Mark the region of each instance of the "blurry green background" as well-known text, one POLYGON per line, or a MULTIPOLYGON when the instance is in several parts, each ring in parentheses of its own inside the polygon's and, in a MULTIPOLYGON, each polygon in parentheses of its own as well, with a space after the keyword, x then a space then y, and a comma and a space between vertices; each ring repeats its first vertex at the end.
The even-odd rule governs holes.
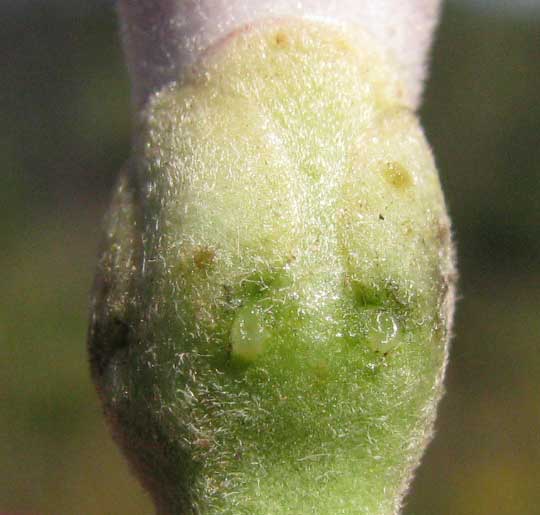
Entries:
MULTIPOLYGON (((117 170, 129 152, 129 87, 122 59, 112 1, 28 2, 0 3, 0 440, 0 514, 151 514, 151 503, 131 475, 108 435, 88 373, 85 343, 88 302, 100 234, 100 226, 117 170)), ((446 7, 435 47, 422 118, 437 157, 458 243, 461 290, 445 396, 437 423, 437 435, 424 460, 408 500, 406 515, 536 515, 540 508, 540 9, 519 14, 452 3, 446 7)))

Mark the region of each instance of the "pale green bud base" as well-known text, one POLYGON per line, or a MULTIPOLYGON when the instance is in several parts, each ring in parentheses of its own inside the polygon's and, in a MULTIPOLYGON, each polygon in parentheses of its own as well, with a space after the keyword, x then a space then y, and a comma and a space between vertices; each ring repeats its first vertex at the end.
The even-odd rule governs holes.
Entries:
POLYGON ((209 52, 188 78, 156 94, 140 117, 133 159, 121 179, 110 214, 107 236, 97 281, 90 341, 93 375, 116 436, 162 513, 244 515, 387 515, 397 513, 413 471, 430 436, 444 372, 453 301, 453 269, 449 224, 432 156, 414 114, 405 105, 403 89, 390 60, 378 54, 371 40, 325 24, 296 20, 276 20, 240 31, 209 52))

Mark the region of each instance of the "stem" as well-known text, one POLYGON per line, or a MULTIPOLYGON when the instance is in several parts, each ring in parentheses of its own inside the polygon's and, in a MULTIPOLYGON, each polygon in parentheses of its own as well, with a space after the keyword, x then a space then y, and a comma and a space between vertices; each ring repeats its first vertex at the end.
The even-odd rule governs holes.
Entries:
POLYGON ((417 107, 420 100, 425 72, 425 63, 439 11, 441 0, 340 0, 275 0, 119 0, 119 8, 125 51, 133 85, 134 104, 137 109, 143 105, 151 93, 182 76, 185 68, 197 60, 202 51, 237 28, 258 19, 270 17, 295 16, 323 18, 359 27, 371 34, 384 50, 388 51, 399 65, 402 76, 408 88, 408 97, 412 106, 417 107))

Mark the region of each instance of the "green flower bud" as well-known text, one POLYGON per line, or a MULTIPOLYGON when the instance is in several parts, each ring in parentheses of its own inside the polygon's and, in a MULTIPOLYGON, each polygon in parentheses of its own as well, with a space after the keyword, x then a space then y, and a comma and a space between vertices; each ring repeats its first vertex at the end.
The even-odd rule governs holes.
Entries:
POLYGON ((133 156, 121 177, 109 215, 106 238, 98 272, 90 335, 91 370, 115 436, 162 513, 241 515, 387 515, 397 513, 411 476, 431 435, 437 401, 441 395, 453 305, 453 259, 448 220, 432 155, 414 113, 406 104, 404 88, 390 59, 377 52, 371 39, 328 25, 300 20, 278 20, 242 30, 210 50, 185 79, 155 94, 139 117, 133 156))

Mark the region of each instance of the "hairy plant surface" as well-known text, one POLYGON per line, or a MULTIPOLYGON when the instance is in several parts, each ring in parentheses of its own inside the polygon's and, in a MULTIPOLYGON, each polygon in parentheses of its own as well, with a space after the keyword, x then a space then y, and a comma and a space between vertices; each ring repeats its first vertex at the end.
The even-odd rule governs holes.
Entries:
POLYGON ((453 305, 453 267, 449 223, 432 156, 391 58, 376 51, 370 38, 329 25, 305 20, 273 20, 241 30, 207 51, 186 77, 153 95, 139 116, 133 154, 120 179, 112 205, 96 285, 90 333, 91 370, 116 437, 162 513, 186 514, 271 515, 385 515, 397 513, 409 481, 431 434, 436 405, 441 393, 453 305))

